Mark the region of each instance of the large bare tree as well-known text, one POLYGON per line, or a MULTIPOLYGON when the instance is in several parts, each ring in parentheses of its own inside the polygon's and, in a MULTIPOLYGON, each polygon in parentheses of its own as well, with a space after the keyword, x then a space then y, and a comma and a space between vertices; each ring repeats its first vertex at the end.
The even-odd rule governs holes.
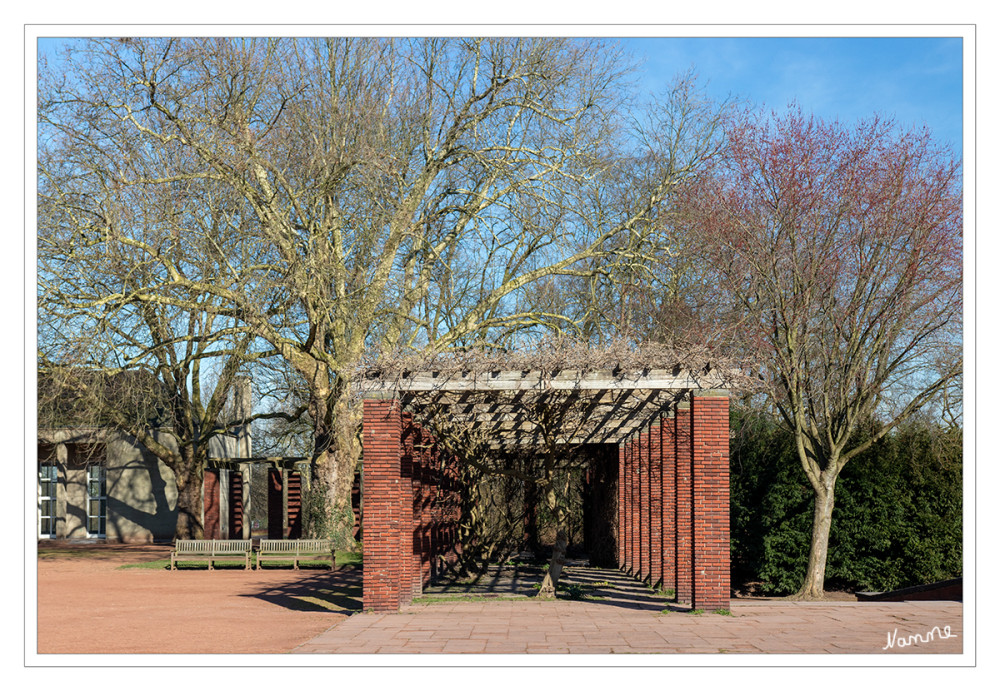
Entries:
POLYGON ((845 465, 958 381, 961 375, 962 261, 961 165, 924 131, 902 132, 892 122, 876 118, 853 126, 822 122, 793 109, 782 115, 745 112, 727 122, 725 150, 712 174, 688 188, 684 203, 689 231, 702 243, 717 274, 721 294, 730 296, 741 311, 745 344, 757 352, 777 410, 794 435, 799 460, 814 492, 813 532, 807 570, 798 598, 822 598, 836 482, 845 465), (857 442, 860 426, 874 424, 874 433, 857 442))
POLYGON ((339 532, 350 525, 350 487, 357 458, 357 414, 350 404, 351 380, 362 356, 376 349, 460 347, 493 340, 530 324, 566 324, 568 319, 522 299, 526 288, 549 276, 588 276, 607 269, 609 257, 641 259, 658 240, 654 216, 679 182, 699 168, 715 146, 713 115, 685 80, 642 127, 631 118, 627 87, 628 65, 614 44, 566 39, 110 39, 85 42, 42 81, 40 110, 43 155, 58 159, 61 183, 82 173, 102 181, 101 195, 53 199, 68 230, 92 251, 121 244, 142 250, 142 265, 154 267, 159 283, 126 294, 112 291, 91 304, 155 303, 211 311, 279 353, 307 384, 313 435, 313 485, 326 494, 328 513, 313 517, 312 532, 339 532), (163 200, 183 189, 188 213, 159 216, 181 253, 165 252, 128 216, 128 191, 155 188, 163 200), (206 255, 215 258, 216 276, 193 270, 206 255))

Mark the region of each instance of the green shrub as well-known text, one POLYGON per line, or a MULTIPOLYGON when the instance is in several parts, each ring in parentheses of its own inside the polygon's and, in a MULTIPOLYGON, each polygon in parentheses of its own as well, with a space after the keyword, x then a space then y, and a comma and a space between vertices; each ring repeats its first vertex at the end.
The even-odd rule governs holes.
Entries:
MULTIPOLYGON (((914 422, 891 433, 846 465, 838 481, 826 572, 828 588, 882 591, 957 577, 962 573, 962 444, 960 429, 944 429, 927 422, 914 422)), ((800 586, 805 573, 812 528, 813 492, 796 457, 792 435, 765 415, 733 408, 732 428, 737 432, 731 446, 731 519, 732 581, 736 586, 753 583, 765 594, 790 594, 800 586)), ((858 433, 858 442, 870 431, 858 433)))

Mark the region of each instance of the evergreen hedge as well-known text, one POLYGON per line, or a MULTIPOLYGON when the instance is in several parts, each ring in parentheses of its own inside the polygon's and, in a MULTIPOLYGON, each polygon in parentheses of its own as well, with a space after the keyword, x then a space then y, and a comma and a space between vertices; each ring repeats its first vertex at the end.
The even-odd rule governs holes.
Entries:
MULTIPOLYGON (((959 428, 943 428, 925 420, 897 429, 847 465, 838 479, 826 574, 826 588, 856 591, 883 591, 958 577, 962 574, 962 436, 959 428)), ((731 425, 736 434, 731 446, 731 527, 732 579, 734 587, 772 595, 790 594, 800 588, 806 569, 811 534, 813 492, 797 458, 791 434, 766 414, 733 408, 731 425)))

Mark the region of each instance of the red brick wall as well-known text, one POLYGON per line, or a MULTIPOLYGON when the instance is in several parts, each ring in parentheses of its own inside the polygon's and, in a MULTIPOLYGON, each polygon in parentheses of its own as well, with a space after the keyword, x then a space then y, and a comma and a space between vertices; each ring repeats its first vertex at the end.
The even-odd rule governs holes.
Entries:
POLYGON ((400 605, 407 604, 412 598, 414 581, 416 577, 414 566, 414 549, 413 530, 415 522, 413 476, 414 435, 418 433, 413 424, 411 414, 403 412, 401 416, 402 431, 401 440, 399 505, 400 519, 400 565, 400 605))
POLYGON ((290 471, 287 476, 288 480, 287 499, 288 527, 288 532, 287 537, 290 539, 299 539, 302 535, 302 478, 300 472, 290 471))
POLYGON ((219 474, 217 470, 205 469, 203 476, 203 526, 205 539, 221 539, 220 530, 220 489, 219 474))
POLYGON ((267 474, 268 482, 267 493, 268 539, 284 539, 284 505, 282 483, 282 474, 279 469, 269 468, 267 474))
POLYGON ((431 466, 435 450, 434 439, 430 433, 423 431, 421 438, 423 448, 419 456, 419 535, 420 577, 421 585, 427 585, 431 578, 432 550, 431 534, 433 519, 431 509, 434 497, 432 483, 431 466))
POLYGON ((662 435, 660 421, 656 420, 650 428, 650 488, 649 492, 650 518, 650 583, 654 588, 662 584, 663 572, 663 545, 662 482, 663 470, 662 435))
POLYGON ((676 593, 678 602, 691 603, 693 587, 693 504, 691 410, 690 403, 685 401, 678 405, 675 415, 675 458, 676 498, 677 516, 676 521, 677 537, 676 568, 676 593))
POLYGON ((650 484, 649 479, 650 453, 649 434, 648 430, 641 430, 638 435, 639 477, 639 580, 648 580, 650 573, 650 552, 651 546, 650 533, 650 484))
POLYGON ((692 607, 706 610, 728 609, 730 601, 729 492, 729 397, 722 395, 695 396, 692 401, 693 435, 694 544, 694 585, 692 607))
POLYGON ((628 571, 632 576, 637 576, 639 569, 639 541, 638 537, 639 515, 639 506, 638 443, 637 437, 633 436, 628 443, 629 483, 630 492, 628 522, 629 520, 629 544, 627 557, 628 571))
POLYGON ((661 418, 660 423, 662 458, 662 480, 661 509, 663 533, 661 562, 662 566, 662 587, 666 590, 676 590, 677 526, 676 483, 675 415, 672 410, 669 417, 661 418))
POLYGON ((239 469, 234 469, 229 472, 229 500, 228 504, 229 514, 228 524, 229 528, 229 535, 224 539, 244 539, 243 475, 239 469))
POLYGON ((618 462, 617 513, 618 517, 616 535, 616 542, 618 554, 618 564, 620 569, 627 570, 626 561, 626 537, 627 533, 626 520, 627 494, 626 443, 618 443, 618 462))
POLYGON ((377 611, 394 611, 398 609, 401 597, 402 569, 400 529, 401 495, 402 420, 397 400, 365 400, 363 406, 363 440, 364 458, 363 497, 363 609, 377 611))

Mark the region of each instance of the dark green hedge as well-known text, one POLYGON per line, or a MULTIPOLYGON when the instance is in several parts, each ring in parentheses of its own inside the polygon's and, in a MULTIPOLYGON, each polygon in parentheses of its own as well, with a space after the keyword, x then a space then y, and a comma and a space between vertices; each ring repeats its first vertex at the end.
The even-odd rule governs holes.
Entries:
MULTIPOLYGON (((859 591, 882 591, 957 577, 962 574, 962 442, 960 429, 943 429, 932 424, 914 422, 895 431, 846 466, 838 480, 826 575, 826 588, 859 591)), ((792 436, 768 416, 734 408, 731 424, 736 436, 731 445, 731 494, 732 582, 735 587, 776 595, 793 593, 801 585, 806 566, 811 533, 813 493, 796 456, 792 436)))

